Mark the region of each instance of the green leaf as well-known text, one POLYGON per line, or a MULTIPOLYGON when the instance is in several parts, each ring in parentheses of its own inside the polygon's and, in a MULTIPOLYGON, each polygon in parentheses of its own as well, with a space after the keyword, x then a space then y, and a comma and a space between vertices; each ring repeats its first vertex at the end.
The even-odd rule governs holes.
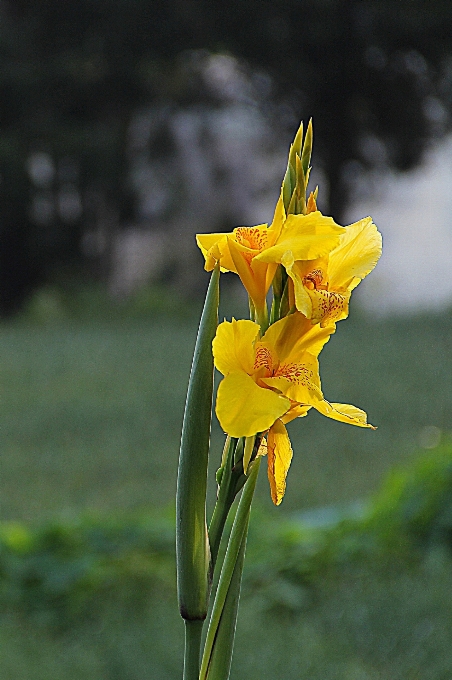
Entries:
POLYGON ((206 618, 209 592, 209 571, 210 553, 207 535, 206 506, 207 473, 212 411, 213 383, 213 367, 212 343, 218 323, 219 285, 219 267, 212 274, 199 327, 188 388, 185 408, 180 451, 176 501, 176 550, 178 593, 180 613, 183 618, 189 620, 201 620, 206 618))

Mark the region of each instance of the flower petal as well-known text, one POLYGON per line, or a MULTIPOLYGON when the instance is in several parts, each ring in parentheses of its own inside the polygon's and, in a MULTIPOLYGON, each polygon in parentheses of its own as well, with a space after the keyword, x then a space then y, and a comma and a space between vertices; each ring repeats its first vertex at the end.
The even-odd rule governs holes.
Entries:
POLYGON ((268 476, 272 500, 275 505, 279 505, 281 502, 285 493, 286 485, 286 478, 291 462, 293 453, 289 437, 286 428, 279 418, 270 429, 267 439, 268 465, 268 476))
POLYGON ((219 385, 217 394, 216 413, 221 426, 226 433, 233 437, 248 437, 260 432, 268 430, 276 420, 290 409, 290 402, 287 398, 272 391, 258 386, 249 375, 243 372, 233 372, 226 376, 219 385))
POLYGON ((238 244, 250 251, 250 256, 252 257, 273 243, 269 242, 269 237, 273 234, 269 231, 267 223, 251 227, 238 227, 233 230, 233 240, 238 244))
POLYGON ((312 406, 308 405, 300 405, 296 406, 292 406, 290 410, 283 416, 279 419, 285 424, 286 424, 299 417, 305 417, 308 413, 312 406))
POLYGON ((270 387, 278 390, 289 399, 295 402, 306 405, 315 405, 318 401, 323 399, 323 395, 321 389, 317 358, 306 352, 299 363, 285 364, 281 364, 275 377, 266 378, 262 378, 261 381, 270 387))
POLYGON ((339 245, 330 254, 328 271, 329 285, 329 290, 351 290, 374 268, 382 252, 382 238, 371 218, 367 217, 345 228, 345 233, 341 238, 339 245))
POLYGON ((338 321, 344 319, 348 316, 350 292, 339 292, 324 290, 314 290, 305 289, 310 298, 312 305, 312 311, 310 319, 313 324, 319 324, 323 327, 329 324, 333 324, 338 321))
POLYGON ((277 202, 272 222, 269 228, 269 232, 271 232, 271 237, 269 234, 269 245, 272 246, 280 234, 286 219, 286 215, 284 207, 283 194, 281 189, 280 195, 277 202))
POLYGON ((235 269, 249 295, 257 308, 262 308, 268 288, 266 288, 267 284, 267 275, 268 264, 261 262, 255 262, 256 258, 253 255, 259 251, 253 251, 236 242, 232 238, 228 240, 229 251, 233 260, 235 269))
POLYGON ((238 320, 232 319, 232 322, 224 321, 218 327, 212 345, 215 367, 224 375, 236 371, 243 371, 249 374, 253 372, 255 356, 254 349, 254 343, 259 334, 260 326, 255 322, 248 320, 238 320))
POLYGON ((298 262, 294 261, 293 255, 291 251, 287 251, 282 257, 281 264, 285 267, 286 271, 292 282, 294 291, 294 297, 296 309, 308 319, 310 319, 312 315, 312 302, 303 283, 303 278, 306 271, 306 261, 298 262))
POLYGON ((271 346, 280 361, 284 361, 291 351, 295 343, 308 331, 312 328, 312 323, 299 313, 294 313, 276 322, 270 326, 262 338, 262 342, 271 346))
POLYGON ((235 266, 230 254, 228 246, 228 236, 231 234, 223 233, 214 233, 210 234, 197 234, 196 237, 197 244, 206 259, 205 268, 208 272, 214 268, 216 261, 220 261, 221 270, 237 273, 235 266))
POLYGON ((365 428, 376 429, 375 427, 367 423, 367 414, 360 409, 352 405, 336 403, 330 403, 325 400, 313 404, 314 408, 324 415, 332 419, 342 422, 365 428))
POLYGON ((307 351, 313 356, 317 356, 330 337, 335 331, 335 325, 331 323, 328 327, 322 328, 318 325, 313 325, 312 321, 308 319, 300 313, 296 312, 278 321, 270 326, 261 340, 274 348, 275 353, 279 358, 280 362, 288 362, 295 363, 302 358, 303 354, 307 351))
POLYGON ((284 255, 287 251, 291 252, 294 260, 312 260, 328 254, 332 250, 339 245, 340 237, 344 232, 344 228, 336 224, 331 217, 323 216, 318 210, 307 215, 289 215, 286 220, 280 236, 275 245, 261 252, 256 258, 261 262, 281 262, 284 255))

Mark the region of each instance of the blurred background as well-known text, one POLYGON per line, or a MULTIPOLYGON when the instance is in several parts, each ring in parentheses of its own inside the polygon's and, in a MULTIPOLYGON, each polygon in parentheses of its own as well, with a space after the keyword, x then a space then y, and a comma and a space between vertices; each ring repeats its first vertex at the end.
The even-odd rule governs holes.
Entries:
MULTIPOLYGON (((79 2, 0 0, 0 346, 1 441, 0 486, 0 676, 6 680, 137 680, 145 677, 168 680, 181 676, 183 627, 175 604, 173 512, 178 449, 184 400, 199 315, 208 279, 193 235, 271 221, 292 140, 301 120, 314 120, 313 189, 319 184, 319 208, 343 225, 370 214, 383 234, 384 253, 378 266, 354 294, 350 316, 322 352, 322 380, 326 398, 360 405, 379 430, 368 432, 327 421, 316 414, 290 426, 295 454, 283 506, 274 509, 262 474, 252 524, 232 678, 318 680, 448 680, 452 675, 452 556, 452 271, 452 4, 446 0, 83 0, 79 2)), ((236 276, 222 276, 221 316, 246 316, 247 305, 236 276)), ((215 493, 213 476, 222 447, 222 432, 214 421, 210 506, 215 493)))

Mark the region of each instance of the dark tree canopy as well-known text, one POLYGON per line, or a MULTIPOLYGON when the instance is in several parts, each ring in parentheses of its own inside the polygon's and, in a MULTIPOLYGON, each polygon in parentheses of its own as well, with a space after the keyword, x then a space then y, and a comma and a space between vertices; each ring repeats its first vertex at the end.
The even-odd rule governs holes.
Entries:
MULTIPOLYGON (((228 49, 244 58, 251 64, 272 74, 278 87, 277 96, 291 98, 305 117, 313 115, 319 151, 331 185, 331 213, 338 215, 344 208, 347 198, 343 175, 344 164, 350 159, 359 159, 366 166, 384 160, 391 166, 401 170, 408 169, 418 162, 431 135, 445 129, 440 101, 446 109, 451 103, 452 4, 446 1, 392 0, 249 0, 245 2, 224 3, 220 0, 175 3, 183 26, 182 10, 185 9, 185 40, 191 47, 208 46, 213 49, 228 49), (377 141, 384 143, 383 148, 371 143, 377 141), (189 23, 190 9, 193 20, 189 23)), ((179 34, 184 41, 183 28, 179 34)))
POLYGON ((298 117, 315 119, 316 158, 320 158, 330 183, 330 211, 338 219, 347 202, 347 169, 383 164, 404 170, 418 163, 429 140, 447 131, 452 79, 452 4, 447 0, 209 0, 80 0, 76 3, 57 0, 5 0, 0 7, 0 193, 2 204, 0 234, 0 310, 5 313, 17 307, 27 290, 45 278, 57 263, 82 262, 79 245, 84 224, 113 205, 121 221, 134 212, 126 178, 125 137, 131 114, 138 106, 174 97, 181 106, 193 96, 194 84, 182 81, 175 65, 180 54, 187 50, 227 51, 245 60, 251 68, 270 74, 274 83, 273 101, 287 101, 298 117), (45 204, 45 192, 56 183, 69 186, 74 172, 85 191, 87 208, 66 223, 57 218, 44 230, 30 219, 30 179, 26 169, 27 158, 42 149, 53 150, 62 163, 41 193, 45 204), (76 167, 65 166, 64 158, 76 159, 76 167))

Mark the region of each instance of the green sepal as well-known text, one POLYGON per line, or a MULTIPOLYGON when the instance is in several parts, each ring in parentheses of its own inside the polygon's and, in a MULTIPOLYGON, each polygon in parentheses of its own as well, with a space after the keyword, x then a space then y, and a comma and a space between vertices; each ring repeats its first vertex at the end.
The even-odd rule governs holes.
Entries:
POLYGON ((289 155, 289 164, 294 170, 296 167, 296 160, 297 156, 301 157, 301 150, 303 138, 303 123, 301 122, 293 143, 290 148, 289 155))
POLYGON ((308 177, 308 170, 311 157, 312 153, 313 139, 313 132, 312 119, 310 119, 307 129, 303 145, 303 150, 301 156, 301 161, 305 177, 308 177))
POLYGON ((305 174, 303 168, 302 163, 299 157, 297 155, 296 162, 297 185, 295 191, 297 199, 296 206, 296 214, 305 214, 306 210, 306 181, 305 174))
POLYGON ((289 163, 289 169, 290 185, 292 194, 295 189, 297 180, 296 175, 296 171, 295 164, 293 165, 289 163))
POLYGON ((202 620, 206 617, 210 584, 209 575, 210 549, 207 535, 206 508, 207 475, 212 409, 213 387, 213 365, 212 344, 218 323, 219 285, 219 266, 212 273, 200 322, 194 353, 186 400, 180 450, 176 500, 176 551, 178 594, 180 613, 183 618, 189 620, 202 620))
POLYGON ((301 122, 299 128, 297 132, 292 146, 293 148, 293 158, 291 155, 291 163, 295 164, 294 158, 295 154, 301 157, 302 151, 303 135, 304 129, 303 122, 301 122))
POLYGON ((296 212, 297 202, 296 189, 295 189, 292 194, 290 202, 287 209, 287 214, 297 214, 296 212))
POLYGON ((290 179, 290 167, 288 163, 282 186, 282 192, 284 208, 287 215, 287 211, 292 193, 292 189, 290 179))

